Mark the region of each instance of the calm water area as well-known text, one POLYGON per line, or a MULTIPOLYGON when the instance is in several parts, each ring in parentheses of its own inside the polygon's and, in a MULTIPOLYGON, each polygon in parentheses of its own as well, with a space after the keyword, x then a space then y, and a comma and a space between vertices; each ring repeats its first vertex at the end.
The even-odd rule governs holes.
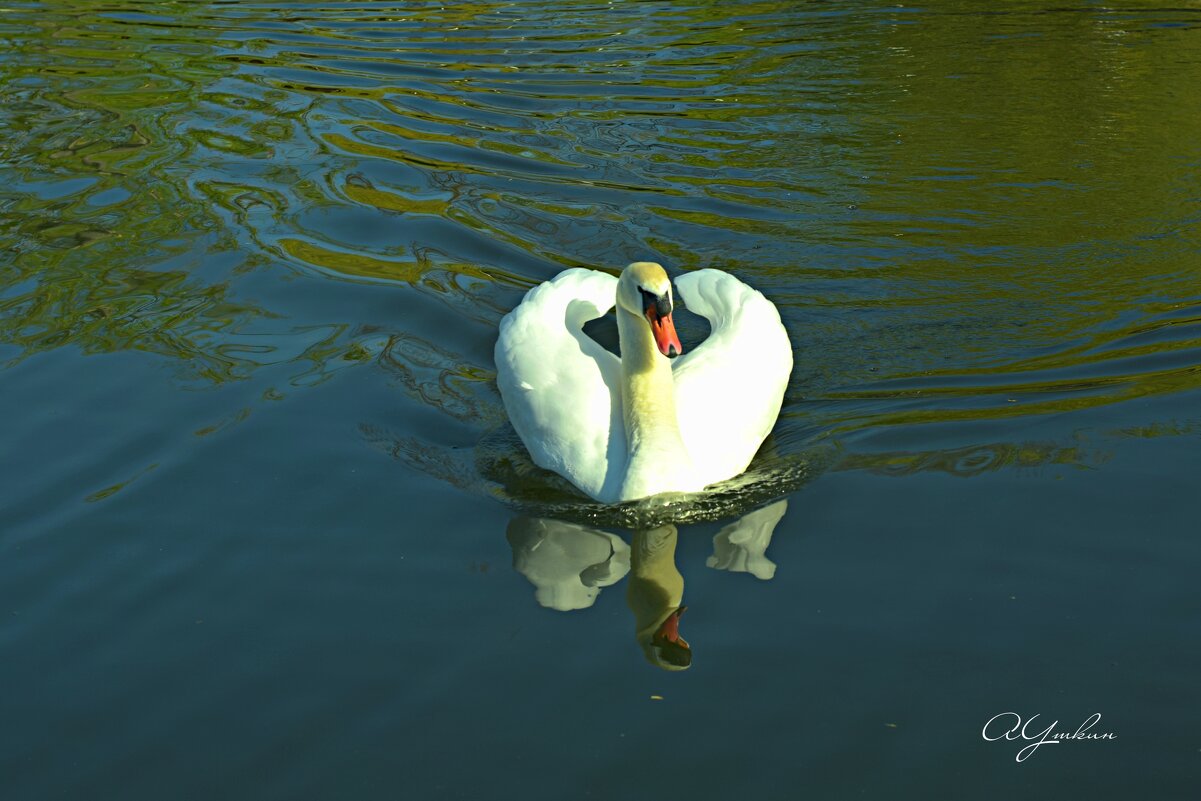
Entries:
MULTIPOLYGON (((1201 786, 1201 131, 1201 7, 949 2, 916 7, 805 2, 46 2, 0 2, 0 781, 3 799, 849 799, 1198 799, 1201 786), (574 265, 613 270, 646 258, 677 274, 709 266, 729 270, 778 304, 797 362, 778 425, 746 477, 680 509, 598 507, 533 468, 505 418, 491 358, 499 320, 533 286, 574 265), (1092 714, 1115 739, 1055 742, 1016 762, 1023 741, 985 740, 985 722, 1008 711, 1072 733, 1092 714), (647 644, 646 622, 682 598, 691 665, 666 664, 647 644)), ((680 313, 685 348, 704 339, 706 324, 680 313)), ((589 331, 612 345, 611 320, 589 331)))

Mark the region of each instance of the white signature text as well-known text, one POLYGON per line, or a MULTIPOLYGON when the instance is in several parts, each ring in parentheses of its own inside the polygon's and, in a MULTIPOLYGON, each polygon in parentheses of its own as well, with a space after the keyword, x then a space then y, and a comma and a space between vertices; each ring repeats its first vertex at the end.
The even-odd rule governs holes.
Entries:
POLYGON ((1012 712, 1005 712, 995 716, 986 722, 982 730, 982 738, 987 741, 1005 740, 1009 741, 1022 740, 1031 743, 1018 751, 1015 760, 1020 763, 1033 754, 1040 746, 1059 744, 1066 741, 1093 740, 1116 740, 1116 735, 1110 732, 1098 733, 1089 731, 1100 721, 1101 713, 1095 713, 1085 720, 1074 732, 1066 731, 1054 731, 1059 724, 1057 720, 1038 732, 1036 722, 1039 714, 1034 715, 1024 722, 1019 714, 1012 712))

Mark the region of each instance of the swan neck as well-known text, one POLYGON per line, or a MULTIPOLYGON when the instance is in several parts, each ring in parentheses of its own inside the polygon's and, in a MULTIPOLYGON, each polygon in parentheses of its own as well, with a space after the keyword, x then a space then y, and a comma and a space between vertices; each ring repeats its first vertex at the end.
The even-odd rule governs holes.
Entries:
POLYGON ((676 526, 668 525, 652 530, 635 532, 631 545, 631 566, 627 589, 627 602, 635 616, 640 639, 649 639, 654 630, 670 612, 680 606, 685 582, 675 563, 675 552, 677 541, 676 526))
POLYGON ((683 451, 677 420, 674 385, 670 361, 657 350, 647 321, 624 309, 619 309, 618 320, 621 351, 623 410, 628 447, 631 459, 650 449, 669 449, 660 457, 671 458, 683 451))
POLYGON ((686 669, 691 663, 691 651, 687 641, 679 634, 679 617, 682 612, 683 578, 674 562, 677 533, 675 526, 669 525, 653 530, 635 532, 631 549, 631 567, 627 584, 627 602, 635 617, 636 638, 647 660, 658 667, 671 671, 686 669))

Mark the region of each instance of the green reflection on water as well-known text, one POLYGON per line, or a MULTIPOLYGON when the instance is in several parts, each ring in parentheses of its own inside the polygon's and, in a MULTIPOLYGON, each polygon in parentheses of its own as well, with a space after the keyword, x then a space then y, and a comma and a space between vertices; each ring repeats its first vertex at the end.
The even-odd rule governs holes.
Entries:
MULTIPOLYGON (((0 357, 8 368, 63 346, 88 354, 140 350, 166 360, 187 387, 253 379, 263 368, 285 365, 283 380, 304 387, 361 364, 396 375, 410 402, 464 421, 497 421, 486 342, 523 289, 574 263, 613 268, 635 258, 656 257, 675 270, 724 265, 761 288, 780 305, 796 342, 798 368, 776 441, 795 453, 813 439, 865 429, 1064 413, 1201 387, 1201 276, 1198 255, 1201 78, 1196 14, 1185 10, 1134 12, 1008 6, 1002 14, 974 14, 970 5, 844 13, 785 3, 586 6, 501 5, 328 7, 48 3, 10 8, 1 16, 0 195, 0 357), (464 325, 462 338, 448 343, 426 318, 447 312, 464 325), (353 311, 397 291, 393 313, 353 311), (402 354, 423 353, 417 375, 402 354)), ((1166 430, 1162 421, 1131 420, 1128 429, 1166 430)), ((264 396, 282 377, 262 378, 264 396)))

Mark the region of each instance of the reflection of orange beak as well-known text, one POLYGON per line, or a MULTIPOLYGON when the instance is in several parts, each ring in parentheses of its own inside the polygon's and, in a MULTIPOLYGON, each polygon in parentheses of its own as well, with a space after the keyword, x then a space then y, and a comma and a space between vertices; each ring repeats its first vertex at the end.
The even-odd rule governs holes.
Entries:
POLYGON ((655 641, 665 641, 671 643, 677 644, 686 649, 689 647, 687 641, 682 638, 679 633, 679 619, 682 614, 688 608, 685 606, 681 606, 667 616, 656 632, 653 639, 655 641))
POLYGON ((682 353, 682 346, 675 329, 671 314, 660 317, 653 306, 647 310, 646 315, 649 321, 656 344, 661 353, 668 358, 674 358, 682 353))

